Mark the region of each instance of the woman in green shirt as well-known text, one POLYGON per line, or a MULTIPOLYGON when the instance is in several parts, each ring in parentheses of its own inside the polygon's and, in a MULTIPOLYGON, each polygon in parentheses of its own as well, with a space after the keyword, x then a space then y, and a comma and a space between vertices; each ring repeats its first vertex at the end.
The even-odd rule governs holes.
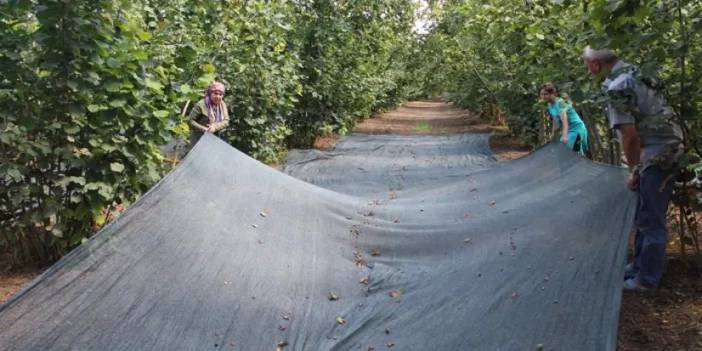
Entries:
POLYGON ((206 131, 215 134, 228 126, 229 122, 229 117, 227 107, 223 99, 225 92, 225 88, 223 84, 215 81, 208 88, 204 97, 194 106, 189 115, 191 130, 191 137, 190 142, 192 147, 206 131))
POLYGON ((574 108, 571 102, 564 99, 558 96, 558 92, 554 85, 550 83, 545 83, 540 90, 540 98, 546 102, 548 111, 553 123, 553 134, 559 126, 561 130, 561 141, 574 151, 578 152, 580 155, 584 155, 588 148, 587 141, 587 130, 584 123, 574 108))

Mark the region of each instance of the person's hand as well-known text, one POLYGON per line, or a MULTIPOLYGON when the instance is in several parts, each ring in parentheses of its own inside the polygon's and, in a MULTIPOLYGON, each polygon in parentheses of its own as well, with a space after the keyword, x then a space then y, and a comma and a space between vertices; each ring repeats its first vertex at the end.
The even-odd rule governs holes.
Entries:
POLYGON ((568 136, 566 135, 562 136, 561 139, 562 143, 567 144, 568 144, 568 136))
POLYGON ((210 125, 207 129, 207 132, 213 133, 217 130, 216 129, 214 125, 210 125))
POLYGON ((630 174, 627 184, 628 189, 631 191, 635 191, 638 189, 640 176, 638 171, 637 171, 630 174))

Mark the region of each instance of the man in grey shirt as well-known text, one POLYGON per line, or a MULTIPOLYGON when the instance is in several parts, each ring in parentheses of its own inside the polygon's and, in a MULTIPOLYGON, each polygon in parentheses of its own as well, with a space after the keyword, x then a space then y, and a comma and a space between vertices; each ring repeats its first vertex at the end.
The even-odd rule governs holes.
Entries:
POLYGON ((631 173, 628 182, 629 189, 638 193, 638 200, 635 223, 636 231, 634 261, 626 266, 624 289, 643 291, 657 288, 664 270, 665 252, 667 240, 666 215, 672 189, 673 173, 676 163, 682 151, 682 133, 680 127, 674 120, 674 113, 665 100, 640 73, 638 68, 619 59, 613 51, 607 49, 595 50, 588 47, 584 50, 583 58, 590 74, 606 78, 601 86, 608 99, 606 114, 611 128, 615 129, 631 173))

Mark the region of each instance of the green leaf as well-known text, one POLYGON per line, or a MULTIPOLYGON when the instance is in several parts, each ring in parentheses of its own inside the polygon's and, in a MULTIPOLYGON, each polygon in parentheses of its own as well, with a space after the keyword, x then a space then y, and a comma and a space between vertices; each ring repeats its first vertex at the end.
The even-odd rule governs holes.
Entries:
POLYGON ((61 179, 56 183, 62 187, 66 187, 70 184, 77 184, 82 186, 86 184, 86 180, 84 177, 68 176, 70 177, 65 177, 61 179))
POLYGON ((146 51, 142 50, 138 50, 133 53, 135 59, 142 61, 147 60, 149 57, 149 53, 146 51))
POLYGON ((163 110, 158 110, 153 112, 154 115, 159 118, 164 118, 169 116, 169 111, 163 110))
POLYGON ((51 231, 52 235, 53 235, 59 238, 63 238, 63 231, 61 229, 57 228, 53 228, 51 231))
POLYGON ((102 107, 98 105, 92 104, 91 104, 87 106, 88 111, 92 113, 95 113, 103 109, 102 108, 102 107))
POLYGON ((87 74, 89 79, 88 80, 95 85, 97 85, 100 83, 101 79, 101 78, 97 73, 93 71, 88 71, 87 74))
POLYGON ((101 145, 102 141, 98 139, 92 138, 88 140, 88 144, 93 147, 99 147, 101 145))
POLYGON ((153 90, 160 91, 163 89, 163 85, 159 82, 155 80, 148 78, 147 78, 144 83, 149 88, 153 90))
POLYGON ((103 185, 98 189, 98 193, 103 199, 108 200, 112 200, 113 193, 112 195, 113 189, 114 188, 108 185, 103 185))
POLYGON ((79 86, 77 82, 70 80, 67 83, 66 81, 66 85, 74 91, 78 91, 79 90, 79 86))
POLYGON ((123 171, 125 167, 123 164, 116 162, 114 162, 110 164, 110 169, 115 172, 119 173, 123 172, 123 171))
POLYGON ((71 125, 71 126, 64 128, 64 130, 67 134, 71 135, 75 135, 76 134, 80 131, 80 127, 76 125, 71 125))
POLYGON ((113 107, 114 108, 120 108, 125 106, 126 104, 126 100, 122 99, 117 99, 110 101, 109 106, 113 107))
POLYGON ((198 81, 198 85, 205 87, 209 85, 215 78, 215 75, 213 74, 206 74, 198 78, 197 83, 198 81))
POLYGON ((207 63, 209 64, 204 64, 202 67, 203 72, 208 73, 214 73, 215 71, 216 70, 214 65, 207 63))
POLYGON ((112 68, 116 68, 120 66, 120 62, 116 59, 112 57, 108 59, 106 63, 107 63, 108 66, 112 68))
POLYGON ((138 32, 137 31, 137 36, 143 41, 147 41, 151 39, 153 37, 151 33, 142 31, 138 32))
POLYGON ((70 197, 70 202, 73 203, 78 203, 82 202, 83 198, 82 194, 78 193, 72 193, 70 197))
POLYGON ((24 177, 21 172, 17 169, 16 169, 13 168, 6 171, 6 175, 10 177, 13 180, 18 182, 23 180, 25 178, 24 177))
POLYGON ((121 90, 122 84, 119 82, 111 81, 113 82, 111 82, 104 84, 105 89, 109 92, 117 92, 121 90))

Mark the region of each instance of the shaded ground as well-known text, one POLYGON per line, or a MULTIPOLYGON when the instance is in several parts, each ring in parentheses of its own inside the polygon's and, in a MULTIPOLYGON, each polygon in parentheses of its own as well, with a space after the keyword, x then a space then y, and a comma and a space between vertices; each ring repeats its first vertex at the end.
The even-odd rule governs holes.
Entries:
MULTIPOLYGON (((668 269, 661 287, 657 292, 646 294, 624 294, 620 318, 618 347, 619 351, 694 350, 702 350, 702 278, 700 269, 689 269, 674 255, 670 255, 668 265, 668 269)), ((518 158, 527 154, 529 150, 522 146, 501 127, 491 126, 470 113, 457 108, 450 103, 430 101, 407 102, 395 110, 364 121, 357 126, 355 132, 374 134, 431 134, 454 133, 495 133, 490 144, 497 158, 507 160, 518 158)), ((0 256, 0 303, 4 302, 25 284, 42 272, 43 268, 12 268, 0 256)), ((318 138, 314 147, 323 149, 335 145, 337 137, 318 138)))
POLYGON ((618 340, 618 347, 619 351, 690 350, 702 350, 702 281, 699 268, 686 268, 677 256, 669 256, 667 270, 660 287, 655 293, 624 293, 620 316, 618 340))
POLYGON ((24 267, 20 268, 11 266, 9 257, 5 255, 0 255, 0 304, 4 302, 17 292, 28 282, 44 271, 45 267, 24 267))
POLYGON ((29 281, 42 272, 40 269, 28 269, 21 271, 8 271, 0 273, 0 302, 4 302, 17 292, 29 281))

